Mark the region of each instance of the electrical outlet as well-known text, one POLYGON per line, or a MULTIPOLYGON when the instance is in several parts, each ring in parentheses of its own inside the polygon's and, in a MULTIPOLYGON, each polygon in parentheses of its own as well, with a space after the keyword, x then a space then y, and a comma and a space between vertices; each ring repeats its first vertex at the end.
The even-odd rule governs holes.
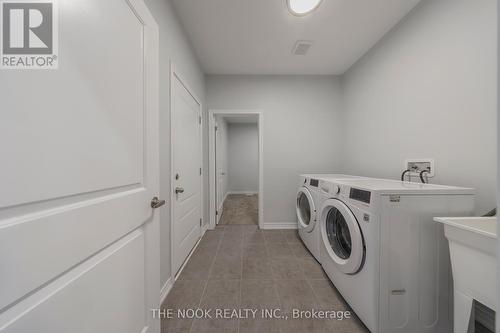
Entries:
POLYGON ((410 176, 419 176, 420 174, 423 170, 427 170, 426 176, 429 177, 434 177, 435 173, 434 160, 432 159, 407 159, 405 162, 405 167, 404 165, 405 170, 410 170, 410 176))

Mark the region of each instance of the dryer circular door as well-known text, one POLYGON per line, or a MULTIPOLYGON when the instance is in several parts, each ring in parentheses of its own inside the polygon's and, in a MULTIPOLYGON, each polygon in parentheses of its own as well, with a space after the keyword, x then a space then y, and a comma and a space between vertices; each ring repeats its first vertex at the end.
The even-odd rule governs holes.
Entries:
POLYGON ((312 196, 310 192, 307 188, 303 187, 299 189, 297 194, 296 209, 298 219, 299 223, 299 228, 310 232, 314 229, 316 220, 316 209, 314 201, 312 196))
POLYGON ((346 274, 355 274, 361 270, 364 261, 365 253, 364 241, 361 229, 355 216, 345 203, 337 199, 327 199, 322 206, 320 219, 322 239, 327 252, 339 269, 346 274))

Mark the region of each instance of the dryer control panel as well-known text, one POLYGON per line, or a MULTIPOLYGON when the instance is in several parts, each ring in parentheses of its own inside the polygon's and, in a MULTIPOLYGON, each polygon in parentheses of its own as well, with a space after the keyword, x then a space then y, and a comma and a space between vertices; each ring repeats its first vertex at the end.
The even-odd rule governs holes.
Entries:
POLYGON ((355 200, 369 204, 370 204, 371 196, 371 192, 369 191, 353 188, 351 188, 350 191, 349 198, 355 200))
POLYGON ((311 178, 309 182, 310 186, 317 187, 319 186, 319 180, 311 178))

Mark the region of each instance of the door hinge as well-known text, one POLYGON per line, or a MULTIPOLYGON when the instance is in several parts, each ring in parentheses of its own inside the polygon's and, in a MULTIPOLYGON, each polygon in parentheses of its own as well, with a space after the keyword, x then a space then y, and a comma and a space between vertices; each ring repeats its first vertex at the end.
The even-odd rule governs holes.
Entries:
POLYGON ((218 131, 218 126, 215 126, 215 131, 218 131))
POLYGON ((199 169, 200 175, 202 175, 202 168, 199 169))
POLYGON ((216 216, 218 216, 219 212, 218 214, 218 210, 216 210, 216 216))
POLYGON ((203 123, 202 122, 202 118, 203 117, 199 116, 199 124, 203 123))

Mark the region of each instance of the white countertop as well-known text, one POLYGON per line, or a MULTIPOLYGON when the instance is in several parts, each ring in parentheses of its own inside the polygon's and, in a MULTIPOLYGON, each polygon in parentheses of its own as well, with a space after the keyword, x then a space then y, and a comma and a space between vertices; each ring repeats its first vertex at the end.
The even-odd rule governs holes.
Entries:
POLYGON ((434 221, 438 222, 464 230, 469 231, 483 235, 492 238, 497 238, 497 217, 439 217, 434 219, 434 221))

